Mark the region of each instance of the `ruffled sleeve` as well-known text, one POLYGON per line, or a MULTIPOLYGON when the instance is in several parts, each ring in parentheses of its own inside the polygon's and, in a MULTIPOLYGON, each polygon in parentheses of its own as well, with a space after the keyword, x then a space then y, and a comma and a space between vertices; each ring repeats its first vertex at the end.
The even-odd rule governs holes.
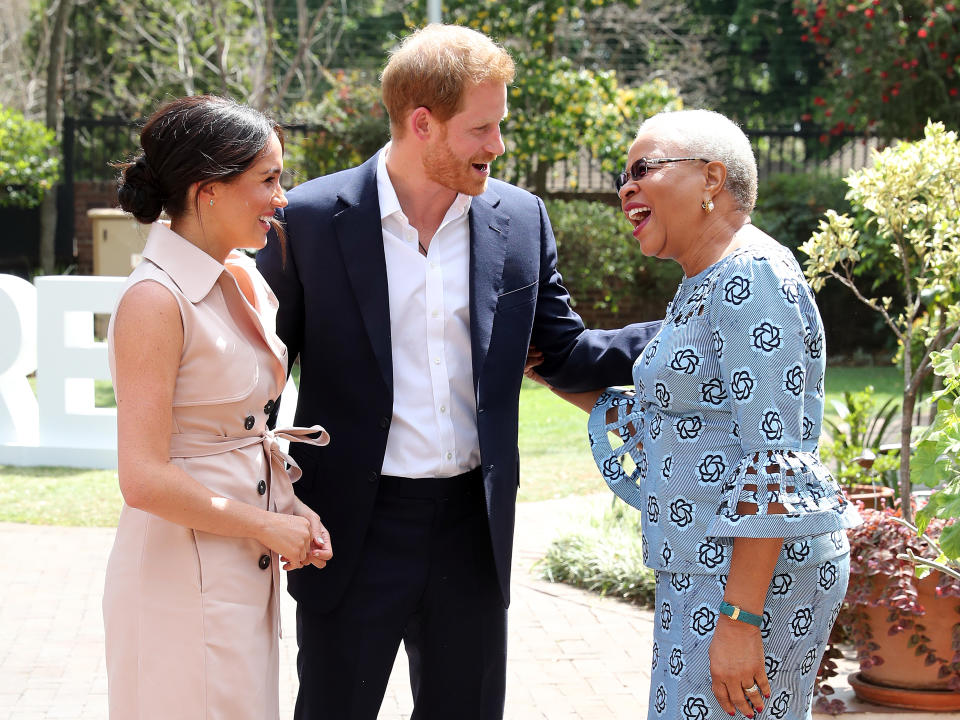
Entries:
POLYGON ((762 256, 747 253, 728 263, 720 277, 711 304, 711 320, 718 337, 721 377, 729 392, 733 434, 739 441, 743 455, 723 484, 717 514, 707 530, 708 537, 795 537, 825 533, 859 524, 859 516, 845 499, 838 485, 820 461, 817 450, 823 409, 823 375, 825 366, 822 324, 809 287, 792 257, 762 256))
POLYGON ((647 464, 640 440, 644 419, 640 406, 633 392, 608 388, 597 400, 589 416, 588 427, 592 452, 596 463, 610 489, 626 503, 638 509, 642 508, 642 482, 646 479, 647 464), (617 440, 611 438, 612 432, 617 440))
POLYGON ((858 525, 860 521, 859 515, 843 494, 838 485, 816 455, 807 452, 788 450, 762 450, 743 457, 721 488, 722 498, 716 516, 707 529, 706 535, 710 538, 748 537, 753 538, 789 538, 822 534, 858 525), (783 507, 771 508, 773 503, 779 503, 783 507))

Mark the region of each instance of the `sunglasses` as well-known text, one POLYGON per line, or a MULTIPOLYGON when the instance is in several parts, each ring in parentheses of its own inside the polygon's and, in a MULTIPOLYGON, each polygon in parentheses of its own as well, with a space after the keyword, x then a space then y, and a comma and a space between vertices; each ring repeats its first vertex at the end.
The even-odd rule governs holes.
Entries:
POLYGON ((649 159, 641 157, 632 164, 626 171, 619 174, 615 179, 615 186, 618 193, 630 180, 636 181, 644 177, 647 173, 651 166, 684 161, 694 161, 711 162, 703 158, 688 157, 676 158, 659 158, 649 159))

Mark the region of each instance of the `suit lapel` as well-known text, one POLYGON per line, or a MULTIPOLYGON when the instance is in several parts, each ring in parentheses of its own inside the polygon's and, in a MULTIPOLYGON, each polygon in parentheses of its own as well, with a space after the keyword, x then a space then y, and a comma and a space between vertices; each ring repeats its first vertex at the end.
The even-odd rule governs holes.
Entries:
MULTIPOLYGON (((388 285, 376 179, 377 155, 359 167, 354 177, 355 181, 344 187, 338 194, 344 208, 334 215, 334 226, 350 281, 372 346, 387 388, 393 388, 388 285)), ((338 308, 332 308, 331 312, 338 312, 338 308)))
POLYGON ((480 376, 490 344, 494 316, 498 296, 502 290, 502 277, 509 232, 509 217, 499 209, 500 197, 490 189, 473 200, 470 211, 470 299, 472 356, 475 391, 478 390, 480 376))

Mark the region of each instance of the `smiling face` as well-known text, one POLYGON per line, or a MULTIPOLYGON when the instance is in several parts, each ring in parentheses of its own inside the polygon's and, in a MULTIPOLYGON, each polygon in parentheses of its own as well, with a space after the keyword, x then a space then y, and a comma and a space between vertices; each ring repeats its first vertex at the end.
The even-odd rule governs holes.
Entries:
MULTIPOLYGON (((622 209, 634 228, 633 233, 645 255, 678 261, 682 266, 692 250, 698 236, 697 231, 706 215, 699 205, 704 196, 705 180, 705 163, 696 160, 658 165, 651 165, 643 178, 627 182, 619 191, 622 209)), ((649 131, 639 135, 630 148, 626 162, 628 168, 641 157, 651 159, 670 157, 688 157, 687 153, 677 143, 649 131)))
POLYGON ((261 153, 246 171, 227 182, 216 183, 212 190, 213 206, 203 206, 205 195, 200 199, 206 233, 216 232, 217 245, 229 251, 236 248, 261 249, 266 243, 266 236, 276 209, 284 207, 288 204, 279 180, 283 167, 283 148, 276 134, 272 134, 261 153))
POLYGON ((507 112, 507 94, 505 84, 498 82, 487 82, 465 89, 461 104, 461 110, 445 122, 438 122, 437 131, 429 140, 422 156, 424 172, 430 180, 448 189, 471 196, 482 194, 485 190, 490 172, 490 163, 505 151, 500 131, 500 124, 507 112))

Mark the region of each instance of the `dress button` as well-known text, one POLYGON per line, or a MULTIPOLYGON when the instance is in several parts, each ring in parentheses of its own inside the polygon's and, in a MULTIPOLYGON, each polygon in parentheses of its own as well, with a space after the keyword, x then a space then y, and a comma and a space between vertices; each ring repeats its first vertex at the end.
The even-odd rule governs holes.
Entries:
POLYGON ((271 560, 270 555, 266 554, 262 554, 259 560, 258 564, 260 569, 265 570, 270 566, 271 560))
POLYGON ((370 471, 369 475, 368 476, 368 481, 371 483, 375 483, 378 479, 380 474, 375 471, 370 471))
POLYGON ((244 427, 247 430, 252 430, 255 424, 255 419, 251 414, 245 418, 244 427))
POLYGON ((257 490, 259 495, 264 495, 266 491, 266 484, 264 480, 260 480, 257 486, 257 490))
POLYGON ((272 414, 276 406, 275 400, 271 399, 265 404, 263 409, 264 413, 268 416, 272 414))
POLYGON ((386 430, 390 425, 390 418, 385 416, 379 420, 379 428, 386 430))

